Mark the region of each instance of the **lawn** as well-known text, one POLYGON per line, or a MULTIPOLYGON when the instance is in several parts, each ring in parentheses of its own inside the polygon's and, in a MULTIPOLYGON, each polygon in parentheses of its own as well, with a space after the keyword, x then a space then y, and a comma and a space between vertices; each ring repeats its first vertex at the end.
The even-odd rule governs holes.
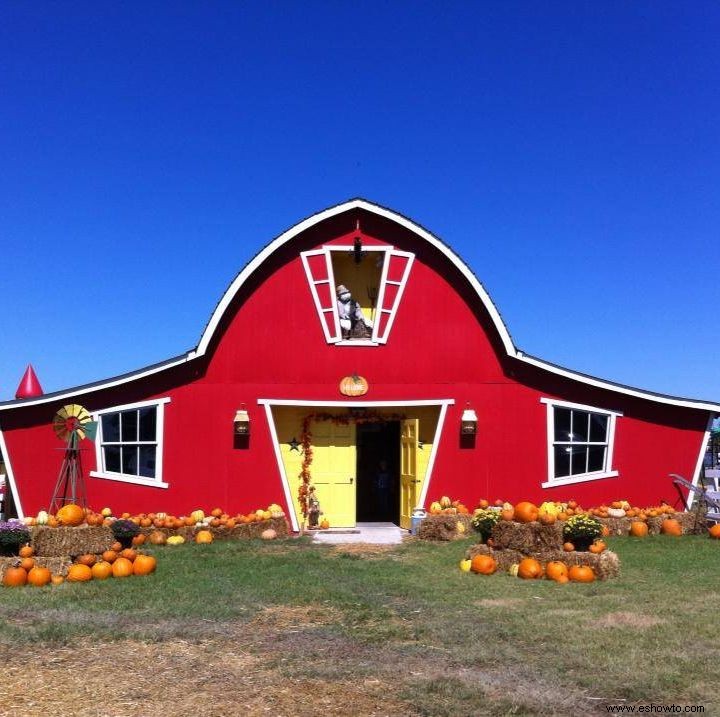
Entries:
POLYGON ((272 542, 242 541, 154 549, 160 563, 155 576, 41 588, 0 589, 0 649, 4 656, 0 684, 0 715, 174 715, 196 710, 203 715, 415 715, 567 715, 608 714, 605 704, 663 704, 704 705, 706 714, 720 714, 715 688, 720 682, 720 649, 717 642, 720 542, 697 536, 677 538, 658 536, 641 540, 626 538, 609 539, 622 562, 621 578, 585 585, 520 580, 505 574, 485 577, 462 573, 456 566, 471 540, 440 544, 413 541, 390 547, 334 547, 293 539, 272 542))

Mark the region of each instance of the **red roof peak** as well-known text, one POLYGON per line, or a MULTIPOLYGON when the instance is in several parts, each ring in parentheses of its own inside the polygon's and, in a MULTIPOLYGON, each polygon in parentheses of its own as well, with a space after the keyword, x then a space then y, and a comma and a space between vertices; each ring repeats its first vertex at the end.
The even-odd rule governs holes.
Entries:
POLYGON ((43 390, 31 364, 28 364, 27 368, 20 382, 15 395, 16 399, 20 399, 37 397, 43 395, 43 390))

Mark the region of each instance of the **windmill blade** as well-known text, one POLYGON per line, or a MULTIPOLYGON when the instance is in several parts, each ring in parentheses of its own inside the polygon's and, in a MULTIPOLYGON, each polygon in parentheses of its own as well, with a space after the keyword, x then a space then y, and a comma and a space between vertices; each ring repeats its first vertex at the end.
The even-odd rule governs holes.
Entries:
POLYGON ((80 438, 87 438, 91 440, 91 441, 95 441, 98 427, 98 422, 90 420, 82 424, 82 428, 79 428, 77 432, 80 438))

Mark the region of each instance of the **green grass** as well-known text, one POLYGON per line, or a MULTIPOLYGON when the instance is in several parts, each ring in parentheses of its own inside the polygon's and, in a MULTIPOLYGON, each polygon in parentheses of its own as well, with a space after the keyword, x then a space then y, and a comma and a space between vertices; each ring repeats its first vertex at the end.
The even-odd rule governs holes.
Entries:
POLYGON ((261 652, 283 679, 335 681, 376 678, 390 683, 411 712, 429 715, 532 714, 590 714, 606 701, 703 704, 708 715, 720 708, 711 687, 720 683, 720 651, 717 640, 720 543, 692 535, 678 539, 658 536, 640 540, 619 537, 608 541, 621 558, 621 578, 587 585, 560 585, 546 581, 524 581, 505 575, 485 577, 462 573, 457 564, 471 540, 448 544, 408 543, 384 553, 363 555, 341 552, 301 540, 232 542, 155 549, 160 568, 153 577, 64 585, 51 588, 0 589, 0 648, 31 646, 50 649, 88 639, 101 643, 122 640, 162 643, 180 638, 192 641, 241 641, 246 650, 261 652), (293 607, 312 610, 313 620, 293 624, 293 607), (263 622, 262 615, 289 613, 288 623, 263 622))

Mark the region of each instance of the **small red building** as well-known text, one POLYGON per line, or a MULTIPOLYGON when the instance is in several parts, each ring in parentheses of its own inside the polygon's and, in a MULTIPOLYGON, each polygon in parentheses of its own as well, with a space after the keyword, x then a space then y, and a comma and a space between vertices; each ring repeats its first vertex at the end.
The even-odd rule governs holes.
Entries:
POLYGON ((51 426, 54 414, 67 404, 82 404, 99 424, 96 442, 82 441, 88 501, 96 509, 110 504, 116 511, 167 511, 182 515, 197 507, 244 512, 276 502, 285 507, 295 529, 301 520, 297 497, 303 473, 310 481, 332 526, 351 526, 357 521, 390 520, 407 527, 412 509, 446 494, 472 504, 480 497, 540 501, 573 497, 586 506, 620 498, 645 505, 678 498, 668 473, 697 478, 718 404, 659 395, 573 372, 517 350, 495 306, 473 273, 447 245, 410 219, 359 198, 306 218, 268 244, 240 273, 221 298, 195 349, 162 363, 101 382, 0 404, 0 448, 13 504, 21 517, 48 508, 63 453, 51 426))

